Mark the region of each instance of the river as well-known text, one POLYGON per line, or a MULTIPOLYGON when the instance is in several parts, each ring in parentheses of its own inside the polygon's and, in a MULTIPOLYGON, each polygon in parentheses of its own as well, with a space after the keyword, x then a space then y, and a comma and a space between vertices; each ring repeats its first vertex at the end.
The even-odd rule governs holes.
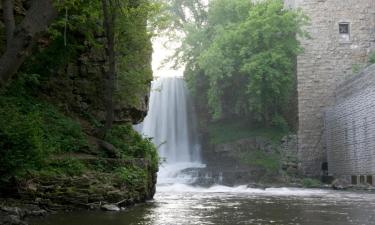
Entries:
POLYGON ((191 225, 195 224, 200 225, 210 224, 215 225, 238 225, 242 224, 255 225, 370 225, 375 224, 375 195, 366 193, 345 192, 329 190, 278 188, 262 190, 258 189, 251 189, 241 186, 233 188, 220 186, 216 186, 209 188, 197 188, 180 184, 159 187, 154 200, 142 205, 137 206, 121 212, 81 212, 58 214, 52 215, 42 220, 32 221, 31 225, 191 225))
POLYGON ((158 148, 161 157, 166 159, 166 163, 161 167, 158 176, 157 192, 153 201, 119 212, 82 212, 66 213, 51 215, 44 219, 31 221, 31 225, 195 225, 240 225, 244 224, 253 225, 375 225, 375 195, 364 193, 341 192, 330 190, 277 188, 264 190, 247 188, 246 186, 228 187, 218 185, 208 188, 201 188, 188 185, 195 183, 197 176, 192 173, 187 174, 183 172, 190 168, 198 169, 204 167, 201 161, 201 149, 195 123, 195 114, 189 99, 189 93, 182 78, 165 78, 153 81, 149 112, 143 124, 137 126, 137 130, 146 136, 151 137, 158 148))

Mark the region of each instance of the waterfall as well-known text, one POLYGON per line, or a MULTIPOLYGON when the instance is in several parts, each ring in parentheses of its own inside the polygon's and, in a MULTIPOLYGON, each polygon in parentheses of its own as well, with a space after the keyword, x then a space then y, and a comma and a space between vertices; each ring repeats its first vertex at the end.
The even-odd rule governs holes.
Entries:
POLYGON ((201 163, 200 146, 196 124, 196 118, 194 110, 185 81, 181 78, 177 77, 172 77, 168 78, 160 78, 153 81, 149 105, 149 112, 143 123, 135 128, 146 137, 151 137, 154 143, 158 148, 160 157, 165 161, 160 168, 158 183, 189 183, 193 181, 194 177, 188 174, 180 172, 190 168, 204 167, 201 163))

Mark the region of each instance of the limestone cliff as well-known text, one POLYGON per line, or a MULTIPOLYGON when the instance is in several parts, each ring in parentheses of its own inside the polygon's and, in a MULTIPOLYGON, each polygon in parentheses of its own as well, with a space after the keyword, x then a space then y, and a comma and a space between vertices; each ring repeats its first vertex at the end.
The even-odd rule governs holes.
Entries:
MULTIPOLYGON (((105 121, 104 86, 104 74, 108 67, 103 34, 98 27, 101 21, 95 15, 100 14, 100 10, 81 2, 74 11, 69 11, 69 25, 65 34, 60 32, 65 28, 59 26, 61 21, 57 21, 46 34, 39 39, 32 52, 11 84, 0 93, 0 181, 0 203, 5 202, 2 198, 17 198, 23 203, 32 204, 43 209, 60 210, 80 208, 97 209, 106 204, 114 204, 119 207, 125 207, 152 198, 155 192, 156 174, 158 167, 158 158, 155 146, 148 140, 143 138, 132 129, 132 125, 141 122, 147 113, 148 99, 152 77, 151 64, 151 37, 147 30, 146 24, 147 16, 139 16, 147 11, 138 10, 144 3, 134 1, 126 7, 134 7, 129 11, 138 13, 138 17, 126 16, 122 22, 128 23, 127 32, 123 32, 118 54, 118 70, 114 100, 115 104, 114 126, 104 138, 97 135, 98 130, 102 127, 105 121), (74 24, 77 16, 86 16, 87 27, 83 27, 80 23, 74 24)), ((0 53, 4 48, 4 26, 0 22, 0 53)), ((19 6, 16 11, 16 16, 21 16, 25 1, 16 1, 19 6)))

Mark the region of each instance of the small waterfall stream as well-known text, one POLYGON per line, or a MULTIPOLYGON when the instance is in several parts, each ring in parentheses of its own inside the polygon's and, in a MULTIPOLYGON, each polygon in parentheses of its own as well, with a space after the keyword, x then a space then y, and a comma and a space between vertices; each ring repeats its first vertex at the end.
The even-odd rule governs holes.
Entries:
POLYGON ((143 123, 135 128, 146 137, 151 137, 154 143, 158 148, 159 153, 164 161, 160 169, 158 180, 158 185, 167 184, 181 183, 188 184, 194 182, 195 177, 193 175, 181 172, 190 168, 200 168, 205 166, 201 162, 200 147, 196 124, 196 119, 194 110, 185 81, 180 77, 170 77, 166 78, 160 78, 152 82, 152 87, 149 106, 149 112, 143 123))

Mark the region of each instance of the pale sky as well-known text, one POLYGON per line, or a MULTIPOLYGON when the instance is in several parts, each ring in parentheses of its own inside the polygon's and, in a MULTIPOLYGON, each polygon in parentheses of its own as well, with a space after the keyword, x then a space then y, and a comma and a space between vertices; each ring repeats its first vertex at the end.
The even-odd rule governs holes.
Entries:
POLYGON ((175 42, 172 42, 168 41, 168 43, 166 37, 154 37, 152 43, 153 41, 153 51, 154 49, 153 56, 152 65, 154 73, 154 77, 162 77, 179 76, 183 76, 183 72, 184 68, 181 68, 177 70, 172 69, 171 67, 172 63, 169 63, 161 67, 163 61, 174 53, 173 49, 177 47, 179 43, 175 42), (168 44, 166 47, 162 45, 167 42, 168 44))

